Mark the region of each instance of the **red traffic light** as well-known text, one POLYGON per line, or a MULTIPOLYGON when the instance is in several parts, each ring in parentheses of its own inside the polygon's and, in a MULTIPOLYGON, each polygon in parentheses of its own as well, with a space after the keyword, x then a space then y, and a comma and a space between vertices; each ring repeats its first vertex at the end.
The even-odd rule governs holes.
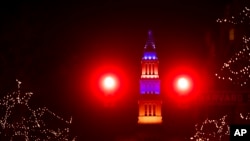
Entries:
POLYGON ((108 76, 104 78, 103 83, 103 88, 106 90, 111 90, 115 89, 116 85, 116 81, 112 76, 108 76))
POLYGON ((101 83, 100 86, 101 84, 101 88, 106 95, 110 95, 114 94, 115 90, 116 91, 118 87, 118 81, 116 77, 113 75, 110 74, 103 76, 100 83, 101 83))
POLYGON ((188 93, 192 90, 193 84, 192 79, 190 77, 183 75, 182 76, 178 76, 175 80, 174 85, 175 90, 181 95, 184 95, 188 93))

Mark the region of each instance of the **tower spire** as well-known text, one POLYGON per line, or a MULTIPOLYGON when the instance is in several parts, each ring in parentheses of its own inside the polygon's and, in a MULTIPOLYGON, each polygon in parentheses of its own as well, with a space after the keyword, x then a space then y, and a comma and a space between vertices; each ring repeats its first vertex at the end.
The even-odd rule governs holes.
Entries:
POLYGON ((148 30, 148 40, 149 42, 153 42, 153 39, 152 30, 148 30))
POLYGON ((155 43, 154 42, 152 30, 148 30, 148 38, 144 48, 145 50, 152 51, 155 49, 155 43))

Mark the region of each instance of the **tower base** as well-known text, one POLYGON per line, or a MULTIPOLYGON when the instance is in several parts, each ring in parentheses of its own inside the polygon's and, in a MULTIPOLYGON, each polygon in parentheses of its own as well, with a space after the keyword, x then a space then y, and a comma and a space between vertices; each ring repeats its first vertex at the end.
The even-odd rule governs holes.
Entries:
POLYGON ((139 116, 138 119, 138 124, 161 124, 162 122, 162 116, 139 116))

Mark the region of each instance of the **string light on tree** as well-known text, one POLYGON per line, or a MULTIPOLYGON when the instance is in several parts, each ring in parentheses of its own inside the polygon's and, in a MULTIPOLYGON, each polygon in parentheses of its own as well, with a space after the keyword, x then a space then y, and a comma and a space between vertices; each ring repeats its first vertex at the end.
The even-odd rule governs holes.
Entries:
POLYGON ((234 17, 236 16, 232 16, 228 19, 224 18, 220 19, 217 19, 217 22, 220 23, 227 23, 236 24, 234 25, 239 24, 248 24, 249 26, 250 22, 250 9, 248 7, 244 7, 244 9, 240 12, 238 16, 234 17))
POLYGON ((242 11, 237 15, 236 16, 232 16, 229 18, 216 19, 218 23, 227 23, 235 25, 234 27, 236 27, 236 25, 241 28, 244 36, 243 37, 243 41, 242 45, 243 45, 240 51, 234 54, 234 55, 228 62, 224 63, 224 64, 221 69, 221 74, 217 73, 215 75, 220 79, 224 80, 228 80, 236 84, 241 86, 245 86, 249 80, 250 78, 250 58, 249 43, 250 27, 249 29, 250 19, 250 10, 248 7, 244 7, 242 11))
POLYGON ((207 141, 212 140, 221 141, 223 137, 228 136, 229 134, 229 126, 226 120, 227 115, 226 115, 221 118, 222 119, 216 120, 211 120, 207 119, 202 123, 200 125, 198 124, 195 125, 195 128, 196 132, 194 136, 190 138, 190 140, 201 141, 207 141))
POLYGON ((0 119, 0 140, 20 140, 31 141, 29 140, 36 141, 67 141, 71 140, 73 141, 77 138, 71 138, 69 134, 69 127, 73 121, 71 117, 70 120, 66 120, 56 114, 45 107, 34 110, 28 105, 28 103, 33 93, 30 92, 26 93, 21 93, 20 88, 21 82, 17 79, 18 90, 13 92, 12 94, 9 94, 0 99, 0 106, 1 110, 0 119), (64 127, 49 128, 47 122, 45 122, 48 115, 52 119, 58 120, 60 122, 60 126, 64 127), (16 110, 14 109, 19 107, 20 109, 16 110))
POLYGON ((224 74, 220 74, 216 73, 215 76, 216 76, 220 79, 224 80, 228 80, 234 83, 234 84, 238 84, 241 86, 243 86, 247 84, 247 83, 250 79, 250 57, 249 40, 250 38, 248 38, 244 36, 243 39, 243 45, 244 43, 243 49, 238 52, 231 58, 222 66, 221 71, 224 74))
POLYGON ((240 113, 240 118, 244 120, 250 120, 250 113, 244 114, 240 113))
MULTIPOLYGON (((227 123, 227 119, 228 115, 224 115, 221 119, 217 120, 211 120, 207 119, 203 122, 201 124, 197 124, 195 125, 195 129, 196 133, 190 139, 190 140, 201 141, 211 141, 209 140, 217 141, 228 140, 228 138, 230 134, 230 127, 228 121, 227 123)), ((249 122, 250 120, 250 113, 244 113, 246 114, 240 113, 239 116, 241 121, 246 122, 246 121, 249 122)))

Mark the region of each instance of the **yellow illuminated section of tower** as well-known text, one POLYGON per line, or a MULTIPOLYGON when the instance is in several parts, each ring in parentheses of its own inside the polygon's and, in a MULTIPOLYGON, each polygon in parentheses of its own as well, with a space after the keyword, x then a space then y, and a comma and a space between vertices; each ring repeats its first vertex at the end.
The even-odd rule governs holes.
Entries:
POLYGON ((162 119, 161 106, 162 102, 158 100, 147 100, 145 101, 140 101, 138 102, 139 106, 139 110, 138 123, 141 124, 160 124, 162 123, 162 119))

